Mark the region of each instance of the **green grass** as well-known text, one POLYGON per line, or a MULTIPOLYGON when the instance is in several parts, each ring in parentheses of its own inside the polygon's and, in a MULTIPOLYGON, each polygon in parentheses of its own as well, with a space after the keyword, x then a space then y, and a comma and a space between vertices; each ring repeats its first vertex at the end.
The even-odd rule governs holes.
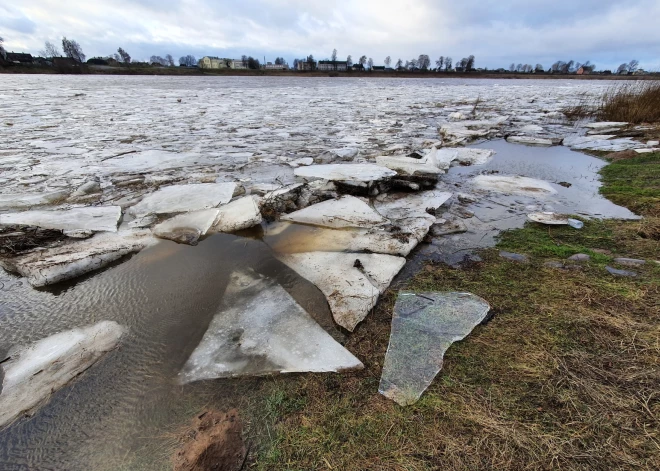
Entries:
POLYGON ((647 216, 660 217, 660 212, 657 202, 660 198, 660 153, 642 155, 634 158, 615 161, 602 169, 601 173, 603 185, 600 192, 609 199, 618 204, 623 205, 640 214, 647 216))

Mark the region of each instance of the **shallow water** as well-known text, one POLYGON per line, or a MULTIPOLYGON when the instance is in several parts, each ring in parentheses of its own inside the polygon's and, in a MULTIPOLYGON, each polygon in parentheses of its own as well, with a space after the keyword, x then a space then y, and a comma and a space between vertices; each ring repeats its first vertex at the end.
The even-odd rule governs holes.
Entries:
MULTIPOLYGON (((479 95, 496 110, 537 119, 546 111, 559 109, 559 102, 588 91, 597 93, 602 83, 559 81, 509 81, 317 79, 278 78, 74 77, 0 77, 3 118, 13 125, 0 127, 0 163, 2 191, 35 192, 82 183, 87 174, 113 175, 134 172, 146 163, 127 159, 125 168, 112 163, 114 154, 154 149, 186 153, 173 167, 167 161, 158 171, 194 182, 203 174, 225 181, 233 176, 251 178, 252 183, 293 180, 293 169, 276 161, 279 157, 316 155, 328 148, 355 146, 368 156, 393 143, 417 144, 424 139, 437 139, 437 127, 451 111, 472 109, 469 102, 479 95)), ((178 387, 175 376, 199 342, 221 303, 232 268, 248 266, 277 280, 335 339, 342 340, 320 291, 274 258, 271 247, 259 229, 236 235, 213 235, 194 248, 165 241, 101 272, 45 290, 34 290, 27 283, 0 270, 0 351, 14 344, 25 344, 64 330, 106 320, 114 320, 130 329, 118 348, 59 393, 29 420, 21 420, 0 432, 0 466, 1 470, 38 469, 168 469, 175 430, 208 404, 224 408, 250 401, 262 380, 215 380, 178 387)), ((605 162, 561 147, 537 148, 492 141, 478 145, 499 152, 485 167, 453 167, 437 188, 470 193, 469 177, 488 170, 572 183, 570 189, 555 185, 559 193, 542 202, 519 196, 492 195, 469 206, 476 216, 466 220, 469 233, 434 239, 432 244, 423 244, 412 254, 398 281, 407 279, 428 259, 454 261, 475 248, 491 245, 499 231, 524 224, 527 204, 539 205, 542 209, 609 217, 632 217, 631 213, 599 197, 596 172, 605 162)))

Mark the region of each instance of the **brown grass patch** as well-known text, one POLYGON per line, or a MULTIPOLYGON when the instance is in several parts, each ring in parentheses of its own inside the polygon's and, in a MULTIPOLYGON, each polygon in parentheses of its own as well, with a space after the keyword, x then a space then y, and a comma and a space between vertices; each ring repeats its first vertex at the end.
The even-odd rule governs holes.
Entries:
POLYGON ((619 121, 633 123, 647 123, 660 121, 660 81, 644 81, 614 86, 607 91, 603 97, 598 113, 600 118, 607 121, 619 121))

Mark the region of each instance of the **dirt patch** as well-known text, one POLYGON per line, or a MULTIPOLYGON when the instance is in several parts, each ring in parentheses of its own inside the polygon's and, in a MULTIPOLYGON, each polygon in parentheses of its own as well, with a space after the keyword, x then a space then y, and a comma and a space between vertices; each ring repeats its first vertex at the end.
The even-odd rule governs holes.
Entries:
POLYGON ((61 232, 63 231, 44 229, 28 226, 7 226, 0 229, 0 257, 9 257, 17 255, 38 247, 44 247, 54 245, 68 238, 61 232))
POLYGON ((631 159, 639 156, 639 154, 638 154, 632 150, 625 150, 627 151, 614 152, 607 155, 606 158, 613 161, 624 160, 631 159))
POLYGON ((237 410, 233 409, 226 413, 215 410, 207 410, 195 418, 191 427, 181 437, 182 445, 173 458, 175 471, 238 471, 243 467, 246 456, 246 450, 242 435, 242 425, 239 419, 237 410))

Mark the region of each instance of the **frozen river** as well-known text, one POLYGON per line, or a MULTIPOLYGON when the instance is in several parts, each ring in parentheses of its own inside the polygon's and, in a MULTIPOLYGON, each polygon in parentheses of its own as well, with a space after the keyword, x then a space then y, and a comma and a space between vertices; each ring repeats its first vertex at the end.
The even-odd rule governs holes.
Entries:
MULTIPOLYGON (((510 144, 501 139, 511 135, 583 145, 587 128, 566 121, 560 110, 590 95, 598 96, 609 86, 603 81, 539 80, 358 79, 331 78, 187 77, 34 76, 0 75, 0 214, 25 210, 35 204, 44 209, 113 205, 121 207, 120 230, 132 231, 130 209, 158 186, 221 183, 235 183, 234 197, 257 195, 300 180, 293 172, 310 163, 373 163, 378 156, 424 155, 429 149, 470 145, 498 152, 482 166, 457 166, 440 175, 437 190, 447 193, 475 191, 476 197, 463 207, 470 215, 445 207, 448 218, 463 214, 466 235, 437 238, 416 248, 399 279, 405 278, 428 257, 451 262, 460 253, 490 244, 498 231, 521 225, 531 207, 601 217, 632 217, 628 212, 599 197, 597 172, 603 162, 560 145, 544 148, 510 144), (516 174, 549 182, 555 192, 543 201, 524 195, 486 195, 466 183, 478 174, 516 174), (97 191, 75 195, 73 191, 92 182, 97 191)), ((176 379, 222 304, 232 273, 248 268, 281 286, 339 343, 347 333, 336 328, 323 294, 309 281, 278 259, 278 253, 328 249, 309 227, 267 222, 236 234, 217 233, 192 246, 163 241, 99 271, 37 291, 23 279, 0 270, 0 354, 65 330, 110 320, 128 328, 119 347, 55 395, 28 420, 20 420, 0 431, 0 469, 168 469, 176 430, 205 406, 228 407, 245 405, 259 391, 260 379, 225 379, 181 385, 176 379)), ((597 146, 634 146, 638 144, 595 135, 597 146)))

